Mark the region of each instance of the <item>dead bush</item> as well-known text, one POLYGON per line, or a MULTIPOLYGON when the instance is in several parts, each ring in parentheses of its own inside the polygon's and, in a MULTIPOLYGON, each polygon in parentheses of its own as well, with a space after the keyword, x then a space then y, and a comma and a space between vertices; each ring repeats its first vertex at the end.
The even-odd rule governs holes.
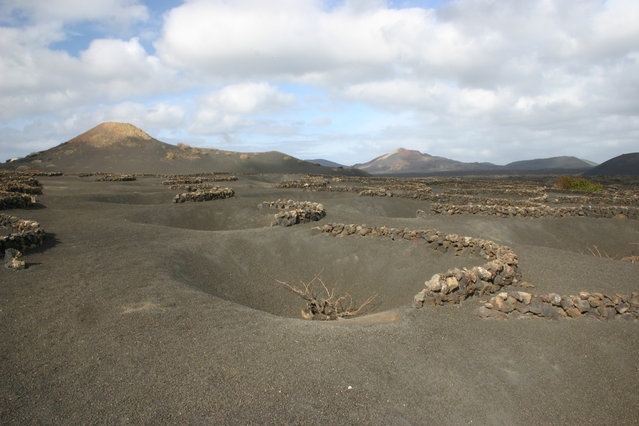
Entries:
POLYGON ((300 287, 289 284, 278 280, 277 283, 289 291, 297 295, 306 301, 306 305, 301 312, 302 317, 306 319, 317 320, 333 320, 351 317, 361 314, 369 307, 378 296, 375 294, 370 296, 361 304, 357 305, 349 293, 337 296, 334 288, 330 290, 318 273, 310 282, 306 283, 302 282, 300 287))

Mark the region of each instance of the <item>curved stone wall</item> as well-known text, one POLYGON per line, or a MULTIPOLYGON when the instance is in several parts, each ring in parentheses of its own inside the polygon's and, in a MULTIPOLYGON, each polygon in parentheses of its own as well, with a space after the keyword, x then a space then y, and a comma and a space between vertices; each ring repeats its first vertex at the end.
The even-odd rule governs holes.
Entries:
POLYGON ((632 185, 608 185, 603 192, 584 193, 561 190, 548 185, 542 180, 493 178, 495 179, 431 178, 339 177, 306 176, 298 180, 281 182, 277 186, 281 188, 298 188, 317 191, 354 192, 362 196, 409 198, 433 202, 428 210, 433 214, 471 214, 494 215, 504 217, 595 217, 600 218, 625 217, 631 219, 639 219, 639 194, 632 185))
POLYGON ((102 175, 95 180, 99 182, 104 181, 108 182, 127 181, 134 181, 137 179, 135 175, 127 174, 122 174, 109 173, 102 175))
POLYGON ((476 311, 480 317, 500 319, 537 317, 551 319, 587 317, 601 319, 611 319, 618 318, 628 320, 639 320, 639 293, 607 295, 594 292, 580 292, 578 296, 561 296, 555 293, 544 295, 536 295, 522 291, 504 291, 505 286, 518 283, 521 277, 518 271, 518 257, 510 248, 488 240, 450 234, 445 235, 435 229, 410 230, 406 228, 373 227, 364 225, 348 224, 327 224, 313 229, 317 232, 336 237, 347 237, 354 236, 395 240, 407 240, 424 244, 435 250, 454 253, 455 255, 468 254, 478 255, 488 261, 484 265, 468 268, 454 268, 442 273, 437 273, 424 283, 424 288, 414 296, 413 306, 417 308, 447 304, 457 304, 471 296, 494 295, 476 311))
POLYGON ((577 295, 562 296, 555 293, 551 293, 544 295, 534 295, 528 292, 516 291, 502 292, 494 296, 487 302, 479 308, 478 313, 482 318, 493 318, 497 319, 538 317, 553 319, 588 317, 600 319, 613 319, 618 318, 626 320, 632 320, 639 319, 639 292, 633 292, 629 294, 623 294, 607 295, 600 293, 581 292, 577 295))
POLYGON ((12 192, 0 191, 0 210, 12 209, 21 208, 26 208, 30 207, 35 204, 36 200, 34 196, 28 194, 12 192))
POLYGON ((234 190, 229 188, 214 187, 207 189, 202 189, 198 188, 194 191, 177 194, 174 198, 173 203, 195 202, 200 202, 233 197, 235 194, 234 190))
POLYGON ((535 218, 546 217, 586 217, 605 218, 624 217, 630 219, 639 219, 639 207, 621 206, 591 205, 553 207, 544 205, 530 206, 522 206, 517 203, 512 203, 516 205, 496 205, 476 204, 458 205, 433 203, 431 206, 431 212, 435 214, 446 214, 450 215, 461 214, 471 214, 492 215, 502 217, 531 217, 535 218))
POLYGON ((0 236, 0 252, 4 253, 7 248, 14 248, 22 251, 44 245, 45 233, 38 222, 30 220, 21 219, 17 217, 3 214, 0 213, 0 227, 9 229, 9 235, 0 236))
POLYGON ((307 223, 313 221, 318 221, 323 218, 326 214, 324 207, 321 203, 317 203, 308 201, 299 201, 279 199, 275 201, 265 201, 257 206, 260 208, 273 208, 282 210, 274 215, 274 220, 270 226, 290 226, 302 223, 307 223))
POLYGON ((471 296, 501 291, 502 287, 518 282, 520 278, 517 255, 508 247, 500 245, 492 241, 453 234, 444 235, 440 231, 433 229, 425 229, 411 230, 404 228, 373 227, 364 225, 346 224, 327 224, 313 229, 317 232, 338 237, 344 237, 355 236, 373 238, 383 238, 393 240, 407 240, 423 244, 435 250, 452 253, 456 255, 469 254, 477 255, 488 261, 484 265, 471 268, 456 268, 434 275, 425 283, 425 287, 414 298, 413 305, 418 308, 427 305, 441 305, 445 303, 457 304, 471 296))

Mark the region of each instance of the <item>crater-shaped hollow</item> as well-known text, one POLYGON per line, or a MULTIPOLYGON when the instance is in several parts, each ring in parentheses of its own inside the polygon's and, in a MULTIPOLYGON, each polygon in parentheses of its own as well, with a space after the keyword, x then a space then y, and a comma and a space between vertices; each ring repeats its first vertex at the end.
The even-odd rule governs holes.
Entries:
POLYGON ((485 261, 478 257, 456 256, 435 251, 427 246, 407 241, 396 241, 357 237, 337 238, 319 234, 311 235, 308 229, 292 229, 275 228, 233 233, 216 233, 211 242, 195 241, 188 247, 180 247, 167 263, 176 279, 188 285, 220 298, 279 316, 299 318, 306 301, 276 283, 280 281, 301 287, 319 274, 330 290, 335 289, 335 294, 349 293, 357 305, 376 293, 377 297, 368 314, 410 305, 415 294, 423 288, 423 283, 434 274, 456 267, 482 265, 485 261))
POLYGON ((92 201, 107 203, 131 205, 149 205, 168 204, 172 202, 173 196, 171 193, 165 192, 124 192, 122 193, 111 193, 94 195, 89 199, 92 201))
POLYGON ((177 204, 173 203, 167 203, 163 206, 149 210, 137 212, 130 217, 131 221, 138 223, 153 224, 184 229, 215 231, 234 230, 269 227, 277 210, 257 207, 257 202, 252 199, 241 199, 233 197, 228 199, 214 200, 203 202, 190 202, 177 204))

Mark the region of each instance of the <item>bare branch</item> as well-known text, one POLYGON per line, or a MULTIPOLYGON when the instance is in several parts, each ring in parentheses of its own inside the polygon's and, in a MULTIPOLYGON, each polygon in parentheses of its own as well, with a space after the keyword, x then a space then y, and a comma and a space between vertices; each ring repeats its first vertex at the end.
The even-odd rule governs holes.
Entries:
POLYGON ((291 285, 285 282, 277 280, 276 282, 288 290, 307 301, 306 307, 302 311, 302 317, 308 319, 332 320, 340 318, 352 317, 361 313, 372 304, 377 297, 377 294, 371 296, 355 309, 355 305, 352 296, 348 293, 335 297, 335 288, 330 289, 317 273, 309 283, 300 282, 303 288, 291 285), (324 292, 325 297, 315 296, 315 288, 319 286, 324 292))

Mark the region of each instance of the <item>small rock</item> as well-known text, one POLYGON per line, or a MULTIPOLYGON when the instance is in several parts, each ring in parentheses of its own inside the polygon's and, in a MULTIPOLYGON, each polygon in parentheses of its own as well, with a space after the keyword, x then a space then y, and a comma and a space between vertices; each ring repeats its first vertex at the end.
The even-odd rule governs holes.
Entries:
POLYGON ((519 302, 515 304, 515 307, 516 311, 522 314, 525 314, 529 312, 530 311, 529 304, 526 304, 519 302))
POLYGON ((601 299, 592 295, 587 299, 587 300, 591 307, 595 308, 599 307, 602 303, 601 299))
POLYGON ((587 300, 579 299, 577 300, 573 300, 574 304, 575 307, 582 313, 589 311, 591 307, 587 300))
POLYGON ((553 319, 559 319, 560 315, 557 309, 551 305, 546 303, 542 303, 541 307, 541 311, 540 315, 543 317, 553 319))
POLYGON ((447 277, 444 286, 442 286, 442 293, 446 294, 455 291, 458 287, 459 289, 459 283, 455 277, 451 276, 452 277, 447 277))
POLYGON ((548 295, 549 301, 553 306, 560 306, 561 304, 562 299, 560 295, 556 293, 551 293, 548 295))
POLYGON ((492 279, 492 274, 486 269, 480 266, 475 268, 480 279, 484 281, 488 281, 492 279))
POLYGON ((414 296, 413 305, 414 308, 420 308, 423 306, 425 298, 425 294, 424 291, 421 291, 414 296))
POLYGON ((529 311, 532 313, 539 315, 542 313, 542 308, 545 304, 538 298, 534 297, 531 301, 529 305, 529 311))
POLYGON ((4 264, 7 269, 22 270, 26 268, 26 264, 25 261, 21 260, 22 253, 16 249, 12 248, 5 249, 4 258, 4 264))
POLYGON ((577 318, 582 316, 582 315, 581 311, 577 308, 573 306, 565 308, 565 311, 568 316, 572 318, 577 318))
POLYGON ((527 305, 531 303, 532 298, 532 294, 527 292, 518 291, 514 291, 509 294, 523 304, 527 305))
POLYGON ((483 306, 479 308, 478 307, 477 313, 481 318, 488 319, 495 319, 502 320, 507 319, 507 315, 502 312, 500 312, 483 306))
POLYGON ((629 307, 628 305, 624 303, 621 303, 615 306, 617 313, 622 314, 623 314, 628 311, 629 307))
POLYGON ((505 303, 504 299, 498 296, 493 296, 488 302, 492 308, 493 309, 501 312, 505 312, 505 303))
POLYGON ((561 301, 561 307, 565 310, 571 307, 574 307, 574 303, 572 299, 569 297, 563 297, 561 301))
POLYGON ((424 296, 424 300, 422 302, 422 306, 435 306, 439 303, 433 295, 429 295, 428 294, 424 296))
POLYGON ((586 300, 592 295, 588 292, 579 292, 579 296, 582 300, 586 300))
POLYGON ((442 287, 440 279, 440 274, 436 274, 432 276, 430 280, 425 282, 425 287, 430 291, 434 292, 438 292, 440 291, 442 287))
POLYGON ((597 311, 602 318, 607 319, 613 319, 616 314, 616 310, 613 308, 607 307, 602 304, 603 305, 601 305, 597 307, 597 311))

